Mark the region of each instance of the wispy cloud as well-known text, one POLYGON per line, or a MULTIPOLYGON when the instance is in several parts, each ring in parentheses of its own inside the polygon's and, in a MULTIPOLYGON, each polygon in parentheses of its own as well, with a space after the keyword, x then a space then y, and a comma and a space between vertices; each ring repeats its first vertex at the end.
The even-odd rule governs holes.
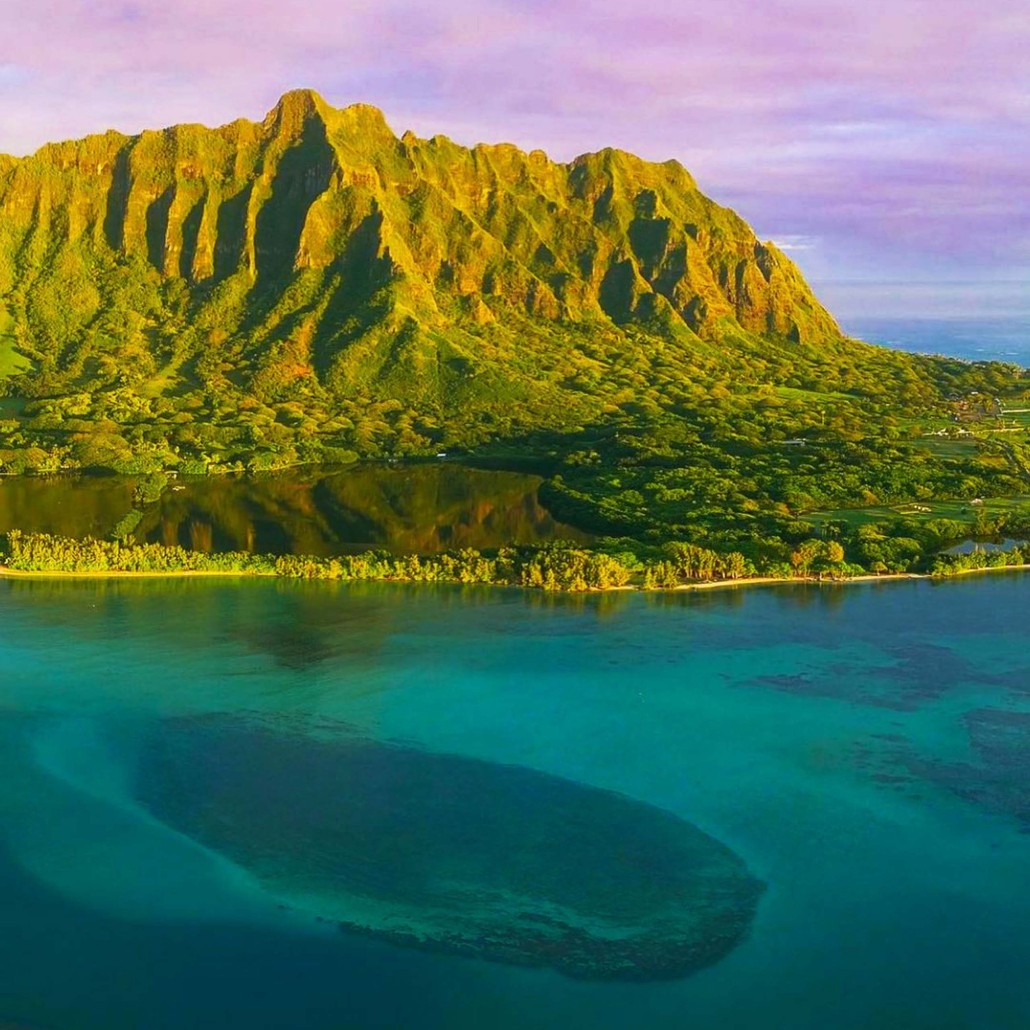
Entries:
POLYGON ((819 242, 817 238, 809 236, 808 235, 782 235, 774 236, 772 241, 779 249, 788 252, 795 251, 811 251, 817 246, 819 242))
POLYGON ((26 152, 46 141, 115 127, 128 131, 180 121, 224 122, 241 115, 259 117, 286 88, 310 84, 338 105, 361 99, 382 106, 396 129, 447 133, 464 142, 508 139, 564 158, 611 143, 656 159, 678 157, 716 199, 734 204, 765 235, 784 239, 804 266, 823 274, 884 264, 907 272, 952 267, 989 275, 1030 259, 1030 15, 1024 0, 761 0, 657 0, 646 6, 606 0, 456 0, 433 4, 402 0, 310 0, 300 5, 236 0, 35 0, 7 13, 0 48, 0 150, 26 152))

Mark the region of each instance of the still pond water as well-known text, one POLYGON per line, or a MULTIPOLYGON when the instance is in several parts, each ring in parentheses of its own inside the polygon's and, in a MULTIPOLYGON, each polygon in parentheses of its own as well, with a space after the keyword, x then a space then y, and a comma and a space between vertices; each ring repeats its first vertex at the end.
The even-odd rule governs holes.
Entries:
MULTIPOLYGON (((540 477, 516 472, 478 470, 451 463, 409 465, 367 465, 335 470, 304 468, 277 474, 188 478, 172 482, 156 503, 147 506, 136 535, 139 539, 205 551, 243 550, 256 552, 329 555, 384 547, 397 553, 426 553, 461 547, 488 548, 510 543, 535 544, 554 539, 585 540, 586 535, 555 520, 537 500, 540 477)), ((140 480, 132 476, 69 476, 0 478, 0 534, 12 528, 77 537, 107 537, 133 504, 133 494, 140 480)))

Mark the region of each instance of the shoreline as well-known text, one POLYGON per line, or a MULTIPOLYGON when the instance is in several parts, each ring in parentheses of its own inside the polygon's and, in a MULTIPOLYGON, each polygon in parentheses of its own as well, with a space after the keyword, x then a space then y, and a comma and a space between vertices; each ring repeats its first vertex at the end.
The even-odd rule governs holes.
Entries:
POLYGON ((229 570, 136 571, 113 570, 68 571, 60 570, 30 570, 16 569, 0 564, 0 579, 173 579, 194 578, 279 579, 293 581, 333 582, 344 585, 359 583, 448 586, 469 586, 537 591, 541 593, 592 594, 627 592, 640 593, 669 593, 784 585, 846 586, 855 584, 912 581, 945 582, 972 575, 1001 572, 1030 572, 1030 562, 1019 565, 1006 565, 960 570, 946 576, 935 576, 929 573, 903 573, 869 574, 837 579, 813 577, 755 577, 679 584, 673 587, 645 587, 633 584, 610 587, 592 587, 585 590, 550 590, 510 583, 485 583, 465 584, 443 581, 432 582, 397 579, 339 579, 282 575, 272 572, 229 570))
POLYGON ((0 578, 52 578, 56 579, 75 578, 83 579, 92 578, 127 578, 132 579, 213 577, 218 578, 292 578, 280 576, 273 572, 251 572, 235 570, 189 570, 155 571, 100 570, 82 571, 50 570, 30 570, 16 569, 0 564, 0 578))

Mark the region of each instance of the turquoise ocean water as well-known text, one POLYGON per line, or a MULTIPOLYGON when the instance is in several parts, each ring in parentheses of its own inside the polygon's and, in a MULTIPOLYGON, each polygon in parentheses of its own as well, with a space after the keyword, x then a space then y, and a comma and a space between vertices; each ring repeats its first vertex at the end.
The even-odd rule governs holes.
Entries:
MULTIPOLYGON (((1024 1028, 1030 1021, 1030 686, 1030 576, 994 574, 937 585, 926 582, 549 598, 526 592, 240 581, 2 581, 0 590, 0 1024, 52 1028, 545 1027, 1024 1028), (427 868, 366 819, 351 833, 395 877, 334 896, 319 816, 291 799, 354 811, 395 772, 423 768, 460 770, 465 809, 450 810, 445 777, 417 803, 444 826, 439 836, 410 808, 435 876, 458 875, 444 845, 468 824, 484 881, 537 888, 541 856, 557 861, 542 827, 550 810, 595 821, 617 811, 626 836, 650 833, 661 809, 728 848, 764 886, 745 937, 724 958, 688 977, 648 983, 574 979, 554 971, 412 948, 341 931, 313 913, 345 919, 358 897, 427 906, 427 868), (314 760, 347 775, 324 789, 304 774, 314 760), (375 775, 353 760, 354 747, 379 749, 375 775), (255 819, 241 786, 264 801, 255 819), (255 732, 269 761, 252 760, 255 732)), ((596 888, 595 864, 570 836, 548 881, 563 898, 596 888)), ((464 895, 464 916, 476 917, 476 897, 464 895)))

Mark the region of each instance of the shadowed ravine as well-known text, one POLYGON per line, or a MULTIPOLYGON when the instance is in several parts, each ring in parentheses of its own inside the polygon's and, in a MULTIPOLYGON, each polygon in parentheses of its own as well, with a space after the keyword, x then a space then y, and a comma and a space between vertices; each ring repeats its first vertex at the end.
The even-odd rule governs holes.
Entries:
POLYGON ((221 715, 166 720, 141 752, 136 796, 156 817, 244 867, 286 903, 341 927, 410 946, 506 962, 551 967, 578 978, 647 980, 681 977, 719 960, 745 938, 763 887, 732 851, 691 824, 648 804, 533 770, 350 737, 221 715))

